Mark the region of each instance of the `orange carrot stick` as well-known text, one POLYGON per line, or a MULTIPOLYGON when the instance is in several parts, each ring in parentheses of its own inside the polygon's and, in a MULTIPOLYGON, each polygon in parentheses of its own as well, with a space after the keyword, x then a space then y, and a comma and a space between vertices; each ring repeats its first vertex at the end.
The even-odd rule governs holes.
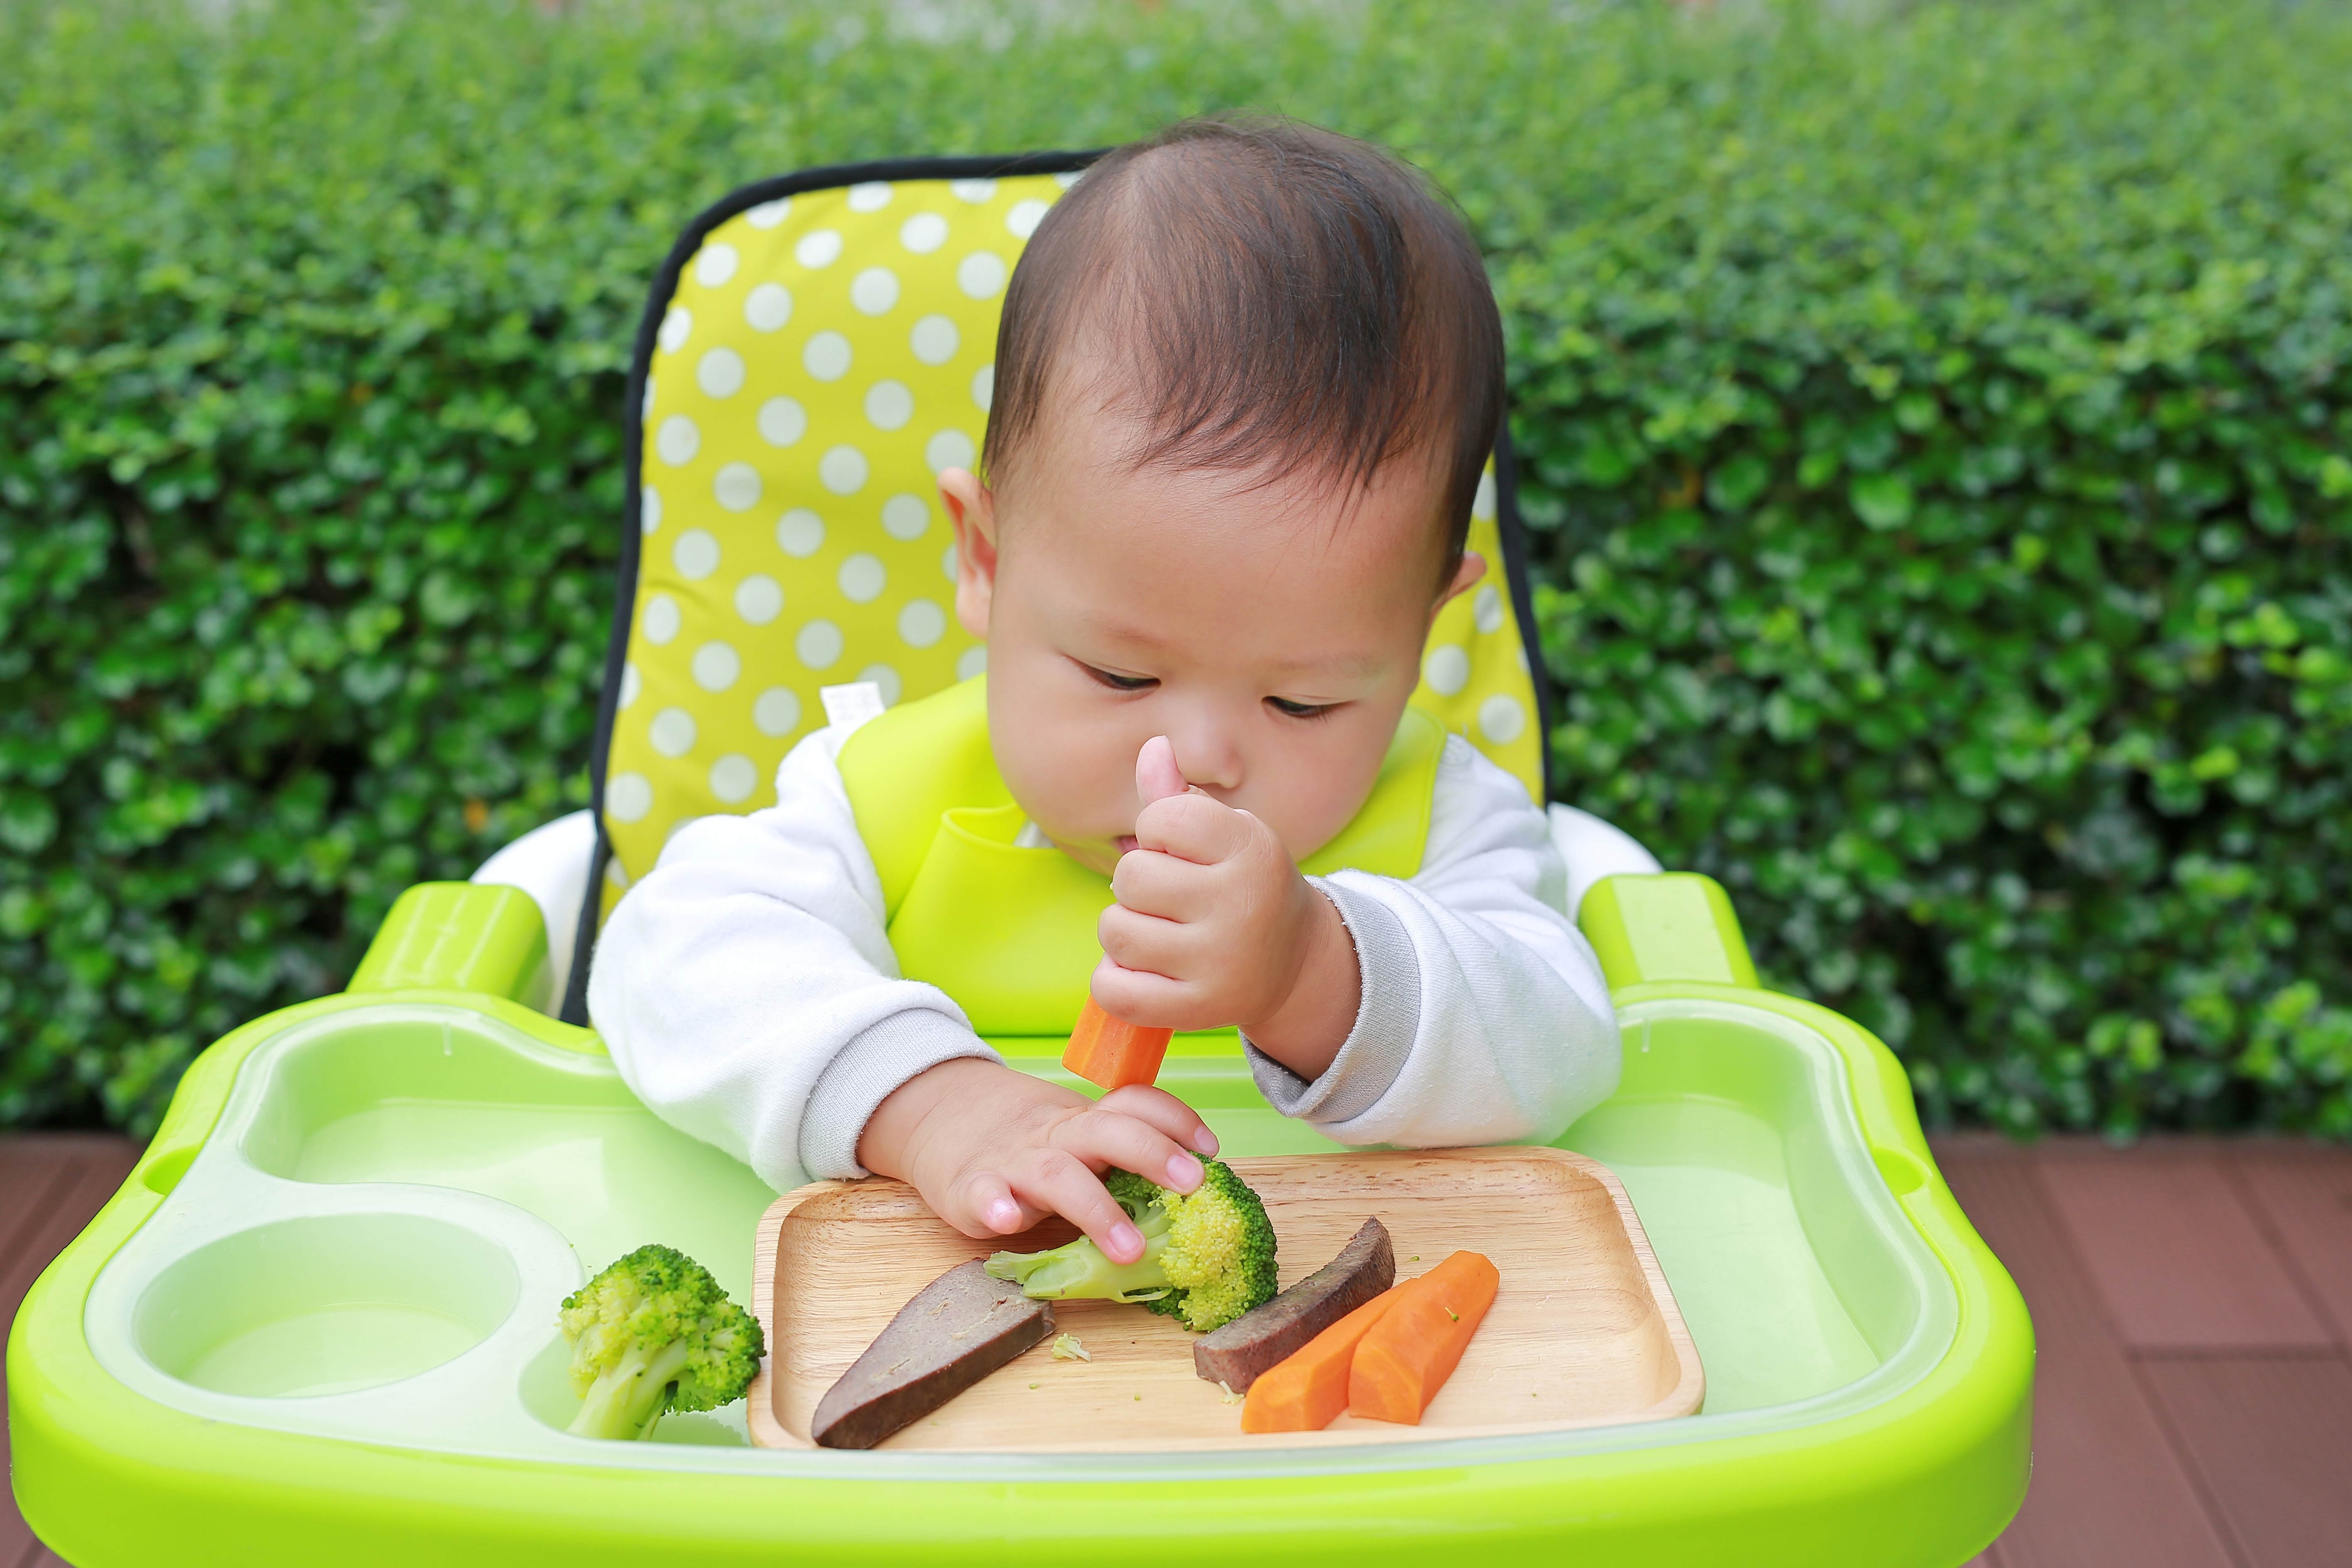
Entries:
POLYGON ((1110 1016, 1089 997, 1084 1005, 1062 1060, 1066 1069, 1108 1090, 1131 1084, 1151 1084, 1156 1079, 1173 1031, 1132 1025, 1110 1016))
POLYGON ((1417 1426, 1429 1404, 1451 1374, 1496 1295, 1500 1275, 1489 1259, 1473 1252, 1456 1251, 1424 1275, 1392 1289, 1398 1301, 1359 1343, 1350 1366, 1348 1408, 1353 1415, 1417 1426))
POLYGON ((1244 1398, 1241 1430, 1251 1433, 1321 1430, 1348 1407, 1350 1364, 1363 1338, 1393 1307, 1401 1288, 1392 1288, 1347 1314, 1252 1383, 1244 1398))

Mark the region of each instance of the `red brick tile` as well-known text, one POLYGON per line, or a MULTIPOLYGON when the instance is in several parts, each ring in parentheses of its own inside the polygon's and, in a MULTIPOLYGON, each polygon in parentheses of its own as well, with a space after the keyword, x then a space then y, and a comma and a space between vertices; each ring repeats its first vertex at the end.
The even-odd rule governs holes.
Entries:
POLYGON ((2125 1345, 2137 1350, 2319 1349, 2331 1345, 2331 1337, 2238 1196, 2224 1155, 2209 1146, 2168 1154, 2159 1148, 2121 1154, 2101 1150, 2048 1150, 2036 1162, 2042 1184, 2125 1345))
POLYGON ((2032 1314, 2037 1340, 2032 1480, 2020 1514, 1992 1551, 2002 1568, 2232 1568, 2229 1555, 2110 1326, 2096 1292, 2074 1255, 2070 1237, 2050 1211, 2029 1159, 2011 1149, 1937 1147, 1938 1163, 1971 1220, 2016 1279, 2032 1314))
POLYGON ((2233 1163, 2256 1207, 2329 1319, 2339 1344, 2352 1349, 2352 1149, 2284 1150, 2257 1148, 2234 1155, 2233 1163))
POLYGON ((2295 1356, 2151 1357, 2139 1368, 2248 1568, 2300 1568, 2352 1563, 2352 1365, 2334 1355, 2319 1358, 2295 1356))

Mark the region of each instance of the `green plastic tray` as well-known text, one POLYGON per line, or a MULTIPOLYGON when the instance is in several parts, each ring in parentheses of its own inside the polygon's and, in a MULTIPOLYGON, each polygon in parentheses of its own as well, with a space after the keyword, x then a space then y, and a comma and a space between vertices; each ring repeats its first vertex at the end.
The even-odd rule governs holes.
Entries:
MULTIPOLYGON (((39 1534, 77 1564, 505 1563, 637 1563, 655 1552, 691 1562, 985 1563, 1202 1551, 1233 1561, 1403 1562, 1457 1549, 1507 1562, 1941 1564, 1967 1560, 2013 1514, 2026 1482, 2032 1339, 2021 1301, 1936 1174, 1895 1059, 1865 1032, 1817 1006, 1759 990, 1721 891, 1701 878, 1664 877, 1603 883, 1583 914, 1617 990, 1626 1047, 1622 1087, 1561 1141, 1612 1165, 1633 1197, 1700 1352, 1709 1391, 1701 1415, 1648 1425, 1360 1448, 1071 1457, 764 1451, 746 1446, 740 1408, 664 1421, 653 1444, 572 1439, 554 1305, 595 1267, 648 1239, 681 1247, 748 1302, 753 1225, 772 1194, 743 1167, 653 1119, 621 1084, 594 1038, 511 1001, 541 983, 537 912, 512 890, 447 885, 411 890, 349 993, 272 1014, 219 1041, 191 1070, 159 1135, 122 1190, 34 1287, 10 1336, 8 1382, 17 1500, 39 1534)), ((1264 1105, 1229 1037, 1181 1039, 1162 1081, 1202 1109, 1231 1152, 1270 1153, 1329 1146, 1264 1105)), ((1056 1041, 1002 1041, 1017 1061, 1055 1076, 1056 1041)))

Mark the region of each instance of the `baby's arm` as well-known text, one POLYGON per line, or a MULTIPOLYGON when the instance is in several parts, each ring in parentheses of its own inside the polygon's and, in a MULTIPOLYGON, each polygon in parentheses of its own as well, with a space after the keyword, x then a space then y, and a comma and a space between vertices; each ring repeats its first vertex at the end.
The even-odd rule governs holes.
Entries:
POLYGON ((1619 1037, 1606 984, 1590 944, 1560 909, 1566 878, 1543 816, 1514 779, 1455 736, 1442 758, 1423 869, 1408 881, 1349 870, 1315 881, 1340 911, 1356 950, 1362 997, 1346 1042, 1320 1074, 1308 1079, 1256 1049, 1250 1054, 1259 1085, 1275 1105, 1342 1142, 1431 1146, 1549 1140, 1615 1089, 1620 1069, 1619 1037))
POLYGON ((1355 871, 1303 879, 1263 822, 1196 791, 1147 805, 1138 818, 1139 850, 1122 858, 1113 880, 1118 901, 1101 919, 1105 960, 1094 977, 1094 996, 1111 1014, 1145 1025, 1193 1029, 1239 1020, 1260 1087, 1276 1106, 1342 1142, 1428 1146, 1549 1139, 1614 1089, 1619 1068, 1617 1032, 1605 985, 1591 947, 1561 911, 1566 877, 1543 816, 1516 781, 1455 737, 1442 756, 1422 871, 1407 881, 1355 871))
POLYGON ((1118 1246, 1124 1218, 1093 1173, 1115 1163, 1189 1190, 1200 1178, 1184 1148, 1215 1149, 1200 1119, 1170 1095, 1140 1089, 1103 1106, 1003 1066, 942 991, 901 978, 885 930, 882 891, 834 763, 842 733, 826 731, 798 744, 779 772, 779 805, 747 816, 708 816, 683 827, 615 910, 597 945, 589 990, 589 1010, 625 1081, 666 1121, 743 1160, 778 1191, 817 1178, 896 1173, 913 1182, 938 1213, 969 1235, 1011 1234, 1058 1211, 1119 1257, 1141 1247, 1118 1246))

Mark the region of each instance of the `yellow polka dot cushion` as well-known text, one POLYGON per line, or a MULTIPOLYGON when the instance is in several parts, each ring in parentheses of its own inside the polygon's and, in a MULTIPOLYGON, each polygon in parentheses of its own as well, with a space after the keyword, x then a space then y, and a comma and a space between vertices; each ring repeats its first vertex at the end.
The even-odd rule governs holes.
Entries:
MULTIPOLYGON (((1027 238, 1057 197, 1081 176, 1087 154, 1044 154, 1011 160, 929 160, 811 172, 740 189, 695 221, 660 271, 637 344, 632 390, 637 410, 619 600, 593 773, 601 836, 598 921, 684 821, 772 804, 776 767, 793 742, 824 723, 824 687, 872 681, 887 704, 932 692, 984 668, 985 652, 952 618, 955 553, 934 478, 945 467, 973 467, 990 404, 998 317, 1005 284, 1027 238)), ((1489 577, 1440 614, 1413 700, 1543 795, 1544 729, 1524 630, 1529 622, 1524 556, 1507 492, 1492 466, 1478 492, 1469 545, 1489 562, 1489 577)))

